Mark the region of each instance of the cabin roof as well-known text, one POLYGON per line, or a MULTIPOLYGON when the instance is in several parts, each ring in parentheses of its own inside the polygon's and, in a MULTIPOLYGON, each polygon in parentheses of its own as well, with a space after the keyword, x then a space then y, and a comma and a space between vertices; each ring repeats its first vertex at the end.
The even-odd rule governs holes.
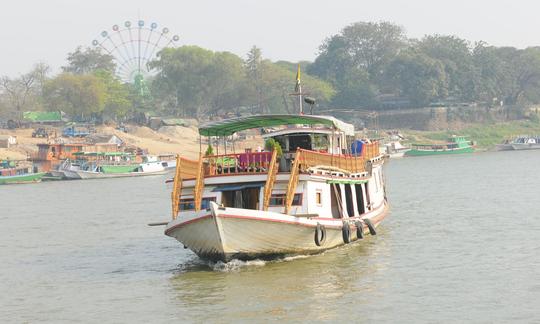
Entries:
POLYGON ((349 135, 354 136, 354 126, 350 124, 341 121, 333 117, 329 116, 299 115, 257 115, 228 119, 216 122, 207 123, 199 127, 199 134, 205 136, 229 136, 239 131, 257 128, 278 126, 291 125, 323 125, 337 129, 349 135))
POLYGON ((314 128, 293 128, 289 129, 286 129, 270 132, 262 135, 263 138, 265 138, 283 135, 296 134, 332 134, 332 130, 328 129, 314 128))

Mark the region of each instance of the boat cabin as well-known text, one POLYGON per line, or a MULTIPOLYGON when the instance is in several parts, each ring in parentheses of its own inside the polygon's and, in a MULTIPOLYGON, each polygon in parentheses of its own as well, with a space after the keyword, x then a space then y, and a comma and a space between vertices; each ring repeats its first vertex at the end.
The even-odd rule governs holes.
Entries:
POLYGON ((255 128, 263 129, 263 140, 273 139, 281 146, 282 156, 278 156, 277 150, 254 152, 250 150, 239 153, 230 153, 201 156, 198 162, 178 157, 173 192, 173 219, 180 213, 194 211, 205 211, 213 201, 220 206, 301 215, 318 215, 326 217, 338 218, 358 216, 373 209, 372 201, 383 201, 384 189, 381 171, 382 157, 379 153, 379 143, 364 143, 361 151, 353 152, 355 142, 353 126, 327 116, 263 115, 238 118, 204 125, 199 130, 200 135, 212 137, 225 137, 246 129, 255 128), (274 127, 279 125, 287 126, 282 129, 267 131, 263 128, 274 127))

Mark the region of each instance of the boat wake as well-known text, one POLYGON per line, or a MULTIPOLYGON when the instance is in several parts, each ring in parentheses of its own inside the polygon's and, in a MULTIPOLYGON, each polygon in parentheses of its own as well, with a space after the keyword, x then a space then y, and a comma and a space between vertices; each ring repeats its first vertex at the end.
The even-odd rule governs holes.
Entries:
POLYGON ((288 256, 272 259, 266 260, 258 259, 245 261, 237 259, 230 260, 229 262, 224 262, 220 261, 214 262, 209 261, 208 265, 213 271, 224 272, 230 272, 239 271, 246 268, 259 267, 265 266, 270 264, 274 264, 284 262, 289 262, 291 261, 313 257, 313 255, 297 255, 293 256, 288 256))

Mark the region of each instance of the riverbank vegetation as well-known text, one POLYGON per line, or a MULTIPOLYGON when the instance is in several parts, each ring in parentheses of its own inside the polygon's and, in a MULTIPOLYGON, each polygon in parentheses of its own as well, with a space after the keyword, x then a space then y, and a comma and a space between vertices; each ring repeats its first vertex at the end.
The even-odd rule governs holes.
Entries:
POLYGON ((196 46, 187 46, 163 49, 149 65, 155 73, 147 78, 135 77, 132 83, 123 83, 114 74, 116 68, 113 57, 95 48, 78 48, 67 55, 67 64, 60 73, 53 75, 46 63, 38 63, 32 71, 15 78, 5 76, 0 79, 0 111, 20 115, 23 111, 34 110, 62 111, 74 119, 107 119, 126 120, 142 113, 198 118, 206 118, 216 115, 252 113, 292 113, 298 111, 298 99, 293 94, 298 64, 302 69, 301 80, 303 92, 318 100, 315 112, 330 109, 352 109, 371 110, 458 105, 464 107, 480 105, 488 108, 503 105, 516 110, 525 110, 527 106, 540 103, 540 46, 523 49, 492 46, 481 41, 471 42, 456 36, 442 35, 427 35, 420 39, 408 38, 403 27, 387 22, 359 22, 344 27, 340 32, 330 36, 322 43, 317 58, 312 62, 271 61, 264 58, 262 50, 254 45, 243 58, 230 52, 216 52, 196 46))
POLYGON ((428 143, 445 142, 451 135, 462 135, 476 142, 477 147, 482 150, 490 150, 497 144, 501 143, 506 139, 512 139, 519 135, 531 135, 540 134, 540 122, 536 119, 531 120, 517 120, 500 123, 480 124, 475 124, 469 125, 461 129, 457 132, 452 130, 438 131, 418 131, 406 130, 405 135, 409 143, 428 143))

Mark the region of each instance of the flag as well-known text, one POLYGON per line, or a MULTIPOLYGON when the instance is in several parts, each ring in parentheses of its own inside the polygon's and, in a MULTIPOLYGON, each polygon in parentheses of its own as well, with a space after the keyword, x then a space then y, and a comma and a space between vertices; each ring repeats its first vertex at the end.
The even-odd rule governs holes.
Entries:
POLYGON ((301 76, 300 65, 298 64, 297 74, 296 75, 296 79, 295 92, 298 93, 299 93, 301 89, 300 88, 300 80, 301 76))

